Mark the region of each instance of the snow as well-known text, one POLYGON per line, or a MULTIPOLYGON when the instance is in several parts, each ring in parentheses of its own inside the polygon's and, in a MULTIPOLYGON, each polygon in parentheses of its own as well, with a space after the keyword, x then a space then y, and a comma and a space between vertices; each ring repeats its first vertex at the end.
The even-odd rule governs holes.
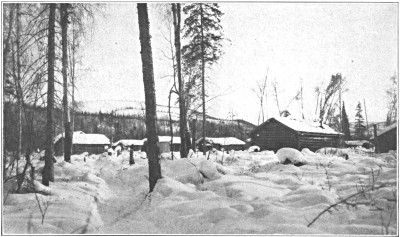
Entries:
POLYGON ((278 150, 276 154, 280 162, 283 163, 287 162, 288 159, 291 163, 296 164, 305 163, 306 161, 302 153, 299 151, 295 149, 291 148, 282 148, 278 150))
MULTIPOLYGON (((129 152, 124 150, 120 156, 102 154, 96 155, 80 154, 71 156, 71 163, 64 162, 62 157, 56 157, 57 161, 54 165, 55 182, 46 187, 40 183, 44 162, 39 160, 36 153, 31 160, 36 169, 36 179, 33 183, 36 194, 27 188, 21 193, 11 193, 7 191, 16 187, 16 183, 11 181, 3 185, 3 234, 88 234, 92 235, 131 234, 211 234, 233 234, 242 235, 249 234, 264 235, 278 234, 323 235, 329 234, 352 235, 384 235, 386 226, 389 234, 396 235, 397 227, 396 203, 397 197, 397 152, 377 154, 364 150, 345 149, 350 158, 348 161, 334 154, 314 153, 308 149, 299 151, 285 147, 276 153, 269 151, 255 152, 243 151, 228 152, 211 151, 204 156, 201 152, 191 151, 191 159, 160 159, 162 177, 157 183, 153 192, 149 194, 148 171, 148 162, 141 152, 134 152, 135 165, 129 165, 129 152), (373 178, 376 185, 387 185, 369 192, 369 204, 360 204, 356 208, 344 205, 339 205, 329 213, 324 213, 312 226, 306 227, 322 210, 359 190, 360 186, 370 187, 373 178), (43 222, 39 204, 43 207, 48 206, 43 222), (303 166, 295 166, 295 162, 303 162, 303 166), (285 163, 288 158, 292 163, 285 163)), ((21 171, 25 162, 21 160, 19 165, 21 171)), ((358 202, 365 200, 359 197, 358 202)))
POLYGON ((261 151, 260 147, 258 146, 253 146, 249 147, 248 151, 251 152, 257 152, 261 151))
POLYGON ((126 147, 128 147, 132 145, 141 146, 143 145, 143 140, 126 139, 122 139, 112 144, 113 146, 117 146, 117 145, 121 144, 126 147))
POLYGON ((322 124, 323 128, 320 127, 320 123, 318 122, 310 122, 304 121, 289 117, 274 117, 270 119, 274 119, 292 129, 296 131, 312 133, 334 134, 342 134, 336 131, 325 124, 322 124))
MULTIPOLYGON (((105 135, 101 134, 87 134, 81 131, 75 131, 73 134, 73 144, 110 144, 110 141, 105 135)), ((55 137, 54 142, 55 143, 60 139, 63 137, 65 137, 65 133, 61 133, 55 137)))
MULTIPOLYGON (((158 136, 159 142, 168 142, 168 144, 171 140, 171 137, 169 136, 158 136)), ((173 139, 173 144, 181 144, 181 140, 180 137, 178 137, 174 136, 173 139)), ((147 138, 145 138, 142 140, 143 142, 147 141, 147 138)))
MULTIPOLYGON (((208 142, 213 144, 226 145, 245 145, 245 142, 242 141, 234 137, 217 137, 219 138, 211 137, 206 137, 206 142, 208 142)), ((201 138, 196 142, 198 142, 202 140, 202 138, 201 138)))

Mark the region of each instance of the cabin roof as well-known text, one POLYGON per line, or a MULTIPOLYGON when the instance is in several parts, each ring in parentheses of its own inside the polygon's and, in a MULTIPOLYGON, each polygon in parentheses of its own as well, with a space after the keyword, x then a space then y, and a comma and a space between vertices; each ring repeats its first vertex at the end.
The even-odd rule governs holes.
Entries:
MULTIPOLYGON (((377 136, 380 136, 392 130, 393 129, 397 129, 397 122, 393 124, 389 126, 388 126, 381 130, 377 132, 377 136)), ((370 138, 372 139, 375 137, 373 136, 370 138)))
MULTIPOLYGON (((92 144, 90 145, 97 144, 110 144, 110 141, 105 135, 101 134, 87 134, 81 131, 77 131, 73 133, 73 139, 72 143, 75 144, 92 144)), ((61 138, 65 137, 65 133, 61 133, 54 139, 54 143, 58 142, 61 138)))
MULTIPOLYGON (((216 138, 210 137, 206 137, 206 142, 213 143, 213 144, 226 145, 245 145, 245 142, 244 142, 237 138, 233 137, 220 137, 216 138)), ((196 142, 199 142, 203 139, 201 138, 196 142)))
POLYGON ((124 146, 130 146, 132 145, 139 146, 143 145, 143 140, 127 139, 122 139, 112 144, 113 146, 117 146, 118 144, 122 144, 124 146))
MULTIPOLYGON (((159 142, 169 142, 171 141, 171 137, 169 136, 158 136, 159 140, 159 142)), ((174 136, 173 139, 173 144, 181 144, 181 138, 176 136, 174 136)), ((147 138, 145 138, 142 140, 143 142, 147 141, 147 138)))
POLYGON ((319 122, 310 122, 298 120, 290 117, 274 117, 269 119, 261 125, 272 121, 275 120, 284 125, 296 131, 310 133, 329 134, 338 135, 343 134, 338 132, 326 125, 327 124, 322 124, 322 128, 319 122))
POLYGON ((397 127, 397 123, 395 123, 391 125, 387 127, 386 127, 378 132, 377 131, 377 136, 379 136, 388 132, 393 129, 396 129, 397 127))

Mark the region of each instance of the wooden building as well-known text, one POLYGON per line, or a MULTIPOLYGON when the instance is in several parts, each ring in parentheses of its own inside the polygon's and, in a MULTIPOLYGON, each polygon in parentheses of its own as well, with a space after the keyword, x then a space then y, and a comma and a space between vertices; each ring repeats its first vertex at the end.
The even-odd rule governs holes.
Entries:
MULTIPOLYGON (((88 152, 90 154, 99 154, 105 152, 105 146, 110 146, 110 141, 105 135, 101 134, 86 134, 81 131, 77 131, 73 133, 72 150, 72 154, 79 154, 84 152, 88 152)), ((63 155, 64 151, 64 142, 65 134, 63 133, 57 136, 54 140, 54 147, 55 155, 58 156, 63 155)))
POLYGON ((376 149, 378 149, 378 152, 385 153, 383 152, 387 152, 390 150, 397 150, 397 122, 377 132, 377 145, 376 149))
MULTIPOLYGON (((171 145, 171 137, 169 136, 158 136, 159 140, 157 145, 159 149, 161 155, 161 153, 163 153, 172 151, 176 152, 180 151, 181 141, 180 137, 173 137, 173 142, 171 145)), ((143 142, 142 151, 145 151, 147 144, 147 138, 146 138, 142 140, 143 142)))
POLYGON ((143 144, 143 140, 126 139, 122 139, 112 144, 112 148, 115 149, 115 147, 119 146, 123 149, 131 148, 133 145, 133 150, 136 151, 140 151, 143 144))
MULTIPOLYGON (((220 150, 223 148, 228 151, 233 150, 244 150, 245 148, 246 143, 243 141, 234 137, 217 137, 219 138, 206 137, 206 151, 207 151, 213 148, 220 150)), ((197 143, 200 151, 203 151, 203 138, 199 138, 201 139, 198 139, 196 143, 197 143)))
POLYGON ((278 150, 285 147, 294 148, 300 150, 304 148, 307 148, 314 151, 324 147, 340 147, 343 143, 343 134, 335 131, 323 123, 322 128, 319 122, 310 123, 293 119, 289 117, 274 117, 276 118, 271 118, 254 129, 250 135, 252 145, 257 145, 263 150, 272 150, 276 152, 278 150))

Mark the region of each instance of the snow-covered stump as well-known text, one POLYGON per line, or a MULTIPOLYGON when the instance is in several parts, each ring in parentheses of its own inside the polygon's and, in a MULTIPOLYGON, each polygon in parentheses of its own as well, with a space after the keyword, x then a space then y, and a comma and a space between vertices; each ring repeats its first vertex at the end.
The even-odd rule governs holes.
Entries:
POLYGON ((306 164, 306 160, 302 153, 299 151, 295 149, 291 148, 280 148, 282 149, 278 150, 276 154, 280 162, 280 163, 284 164, 291 163, 297 166, 300 166, 306 164))

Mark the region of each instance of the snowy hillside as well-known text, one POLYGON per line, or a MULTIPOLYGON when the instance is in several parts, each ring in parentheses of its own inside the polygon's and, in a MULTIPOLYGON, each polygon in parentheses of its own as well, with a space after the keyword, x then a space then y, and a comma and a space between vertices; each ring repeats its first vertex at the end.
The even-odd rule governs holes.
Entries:
MULTIPOLYGON (((334 234, 367 235, 396 234, 397 228, 397 153, 374 154, 362 149, 346 150, 349 159, 327 154, 316 154, 306 149, 301 152, 281 151, 276 154, 270 151, 254 152, 247 151, 224 153, 218 151, 207 153, 208 161, 201 153, 191 152, 189 159, 161 160, 162 171, 164 178, 158 181, 153 193, 148 194, 148 168, 147 161, 140 152, 135 152, 135 164, 129 167, 127 150, 118 156, 80 154, 72 156, 72 164, 63 162, 59 156, 55 165, 55 182, 48 188, 41 186, 39 182, 35 182, 36 195, 31 191, 20 194, 8 193, 15 187, 15 183, 9 181, 4 188, 3 203, 3 234, 209 234, 334 234)), ((40 172, 44 164, 34 156, 33 163, 36 168, 36 179, 41 181, 40 172)))

